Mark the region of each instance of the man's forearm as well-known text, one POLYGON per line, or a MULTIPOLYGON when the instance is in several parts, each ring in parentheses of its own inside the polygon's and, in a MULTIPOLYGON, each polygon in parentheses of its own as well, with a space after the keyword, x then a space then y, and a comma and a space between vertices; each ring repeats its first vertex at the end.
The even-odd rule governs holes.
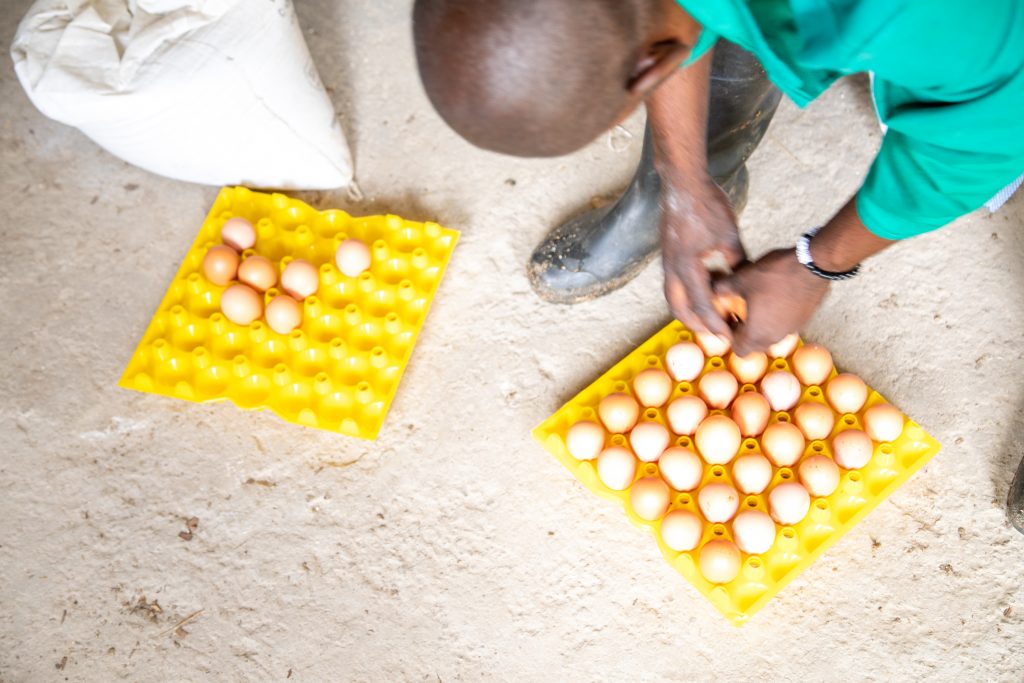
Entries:
POLYGON ((679 174, 693 179, 697 174, 706 175, 707 158, 706 145, 708 110, 710 93, 711 51, 707 51, 697 62, 679 70, 664 82, 647 101, 647 112, 654 142, 656 167, 663 178, 679 174))
POLYGON ((841 272, 851 269, 865 259, 895 243, 877 236, 864 225, 856 211, 856 195, 821 229, 811 242, 811 256, 817 266, 825 270, 841 272))

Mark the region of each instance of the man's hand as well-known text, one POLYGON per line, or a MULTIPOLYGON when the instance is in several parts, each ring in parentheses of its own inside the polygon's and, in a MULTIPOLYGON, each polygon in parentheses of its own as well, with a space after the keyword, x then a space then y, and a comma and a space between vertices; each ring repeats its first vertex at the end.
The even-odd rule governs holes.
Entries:
POLYGON ((704 261, 718 252, 731 268, 735 268, 747 258, 739 237, 734 214, 724 193, 706 176, 695 178, 662 177, 662 216, 661 235, 665 281, 665 295, 673 315, 691 329, 698 332, 708 331, 728 338, 732 337, 729 327, 713 306, 712 277, 704 261))
POLYGON ((758 351, 763 351, 788 334, 798 332, 813 314, 829 289, 830 282, 813 274, 798 262, 793 249, 780 249, 768 253, 755 262, 743 265, 730 276, 715 281, 714 290, 717 295, 738 296, 746 301, 747 317, 733 328, 733 349, 737 355, 742 356, 758 351))

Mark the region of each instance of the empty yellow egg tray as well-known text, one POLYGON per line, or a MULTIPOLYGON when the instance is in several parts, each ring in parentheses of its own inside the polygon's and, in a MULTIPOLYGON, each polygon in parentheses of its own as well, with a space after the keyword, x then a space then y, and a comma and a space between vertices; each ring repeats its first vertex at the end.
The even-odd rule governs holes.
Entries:
MULTIPOLYGON (((642 370, 653 367, 664 369, 664 354, 675 342, 693 340, 693 335, 679 322, 670 323, 587 387, 534 430, 534 437, 592 492, 620 504, 632 522, 651 531, 667 561, 736 626, 744 624, 766 603, 939 451, 940 445, 917 424, 907 419, 901 435, 891 443, 875 443, 870 463, 858 470, 840 469, 840 485, 830 497, 812 498, 808 515, 795 526, 776 525, 776 543, 762 556, 743 554, 739 575, 727 584, 713 584, 703 577, 697 562, 698 551, 706 542, 718 538, 732 540, 731 524, 710 524, 702 517, 696 501, 700 488, 711 482, 733 483, 730 466, 704 464, 704 473, 700 485, 690 493, 672 490, 669 511, 681 508, 697 514, 705 525, 699 546, 690 552, 676 552, 661 540, 660 521, 649 522, 637 516, 630 506, 630 489, 615 491, 605 486, 597 474, 596 461, 578 461, 566 449, 565 434, 577 421, 588 420, 600 423, 596 408, 603 397, 614 392, 632 393, 632 379, 642 370)), ((858 414, 835 414, 835 427, 828 440, 808 442, 802 458, 822 454, 832 457, 831 443, 834 436, 845 429, 860 428, 864 409, 886 400, 869 388, 868 400, 858 414)), ((740 495, 740 511, 748 509, 768 512, 768 492, 779 482, 796 479, 796 467, 773 467, 773 480, 761 495, 740 495)), ((801 400, 826 403, 820 386, 802 386, 801 400)), ((640 419, 655 420, 668 427, 663 408, 644 408, 640 419)), ((635 479, 658 475, 658 464, 638 462, 635 479)), ((671 399, 695 392, 697 381, 676 383, 671 399)), ((709 357, 701 374, 726 367, 722 357, 709 357)), ((761 452, 759 439, 745 438, 739 452, 761 452)), ((629 447, 625 434, 607 435, 606 445, 629 447)), ((673 444, 696 450, 689 437, 673 434, 673 444)), ((773 360, 768 369, 790 369, 787 359, 773 360)), ((789 421, 789 413, 772 412, 770 421, 789 421)))
MULTIPOLYGON (((238 187, 222 189, 118 383, 125 388, 199 402, 229 400, 245 410, 269 409, 287 421, 366 439, 376 439, 459 234, 434 223, 411 222, 393 215, 354 217, 340 210, 318 211, 300 201, 283 195, 262 193, 238 187), (211 284, 202 273, 202 261, 208 248, 221 243, 220 230, 225 221, 237 215, 248 219, 257 230, 256 245, 242 255, 261 254, 282 268, 293 259, 306 259, 319 268, 319 290, 304 300, 302 325, 285 336, 275 332, 260 319, 244 327, 228 321, 219 310, 222 287, 211 284), (333 261, 341 240, 360 239, 372 249, 371 269, 354 278, 343 275, 333 261)), ((279 293, 273 288, 264 294, 267 302, 279 293)))

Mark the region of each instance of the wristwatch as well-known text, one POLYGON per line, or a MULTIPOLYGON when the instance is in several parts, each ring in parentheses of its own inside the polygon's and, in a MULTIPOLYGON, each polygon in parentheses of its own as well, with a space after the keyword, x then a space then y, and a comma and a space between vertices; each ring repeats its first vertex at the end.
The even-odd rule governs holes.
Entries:
POLYGON ((818 277, 832 281, 839 281, 851 279, 859 273, 860 263, 846 271, 839 272, 826 270, 819 267, 814 263, 810 250, 810 241, 820 230, 822 226, 818 226, 803 234, 796 243, 795 250, 798 262, 818 277))

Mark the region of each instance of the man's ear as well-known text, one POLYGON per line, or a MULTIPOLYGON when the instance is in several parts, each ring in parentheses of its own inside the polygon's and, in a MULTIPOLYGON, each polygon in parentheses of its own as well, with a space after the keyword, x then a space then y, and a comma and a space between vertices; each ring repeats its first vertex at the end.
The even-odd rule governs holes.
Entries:
POLYGON ((639 59, 627 84, 627 89, 632 95, 642 98, 649 94, 664 80, 674 72, 691 52, 691 47, 672 40, 651 44, 639 59))

